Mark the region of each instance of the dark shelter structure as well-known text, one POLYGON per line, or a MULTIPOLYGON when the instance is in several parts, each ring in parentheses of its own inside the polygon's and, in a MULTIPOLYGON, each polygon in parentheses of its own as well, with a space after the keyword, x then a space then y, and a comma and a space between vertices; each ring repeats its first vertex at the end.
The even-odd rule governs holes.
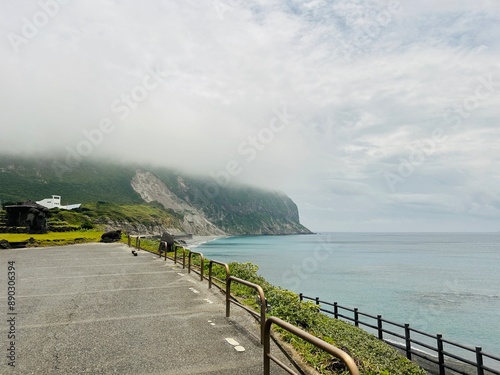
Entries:
POLYGON ((4 208, 7 213, 7 218, 6 227, 24 227, 31 233, 46 233, 48 228, 47 221, 49 214, 49 209, 32 201, 27 201, 27 202, 6 206, 4 208))

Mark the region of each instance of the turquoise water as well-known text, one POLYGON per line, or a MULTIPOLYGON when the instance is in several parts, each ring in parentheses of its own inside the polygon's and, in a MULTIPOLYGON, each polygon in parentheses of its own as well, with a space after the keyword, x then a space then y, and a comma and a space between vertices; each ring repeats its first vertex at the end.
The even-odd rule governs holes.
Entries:
POLYGON ((251 262, 259 265, 259 273, 272 283, 299 293, 352 308, 357 306, 360 311, 399 323, 409 323, 411 327, 433 334, 441 333, 445 339, 465 345, 482 346, 483 351, 500 357, 500 233, 474 233, 460 234, 452 233, 323 233, 314 235, 251 237, 233 237, 216 240, 199 246, 197 250, 209 258, 227 262, 251 262))

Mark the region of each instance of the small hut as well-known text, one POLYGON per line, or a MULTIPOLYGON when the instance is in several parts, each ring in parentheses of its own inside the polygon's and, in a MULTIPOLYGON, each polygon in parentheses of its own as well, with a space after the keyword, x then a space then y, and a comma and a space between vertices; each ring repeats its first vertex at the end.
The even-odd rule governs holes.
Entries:
POLYGON ((7 214, 7 220, 6 227, 25 227, 31 233, 46 233, 48 228, 47 221, 49 214, 49 209, 32 201, 27 201, 27 202, 6 206, 4 208, 7 214))

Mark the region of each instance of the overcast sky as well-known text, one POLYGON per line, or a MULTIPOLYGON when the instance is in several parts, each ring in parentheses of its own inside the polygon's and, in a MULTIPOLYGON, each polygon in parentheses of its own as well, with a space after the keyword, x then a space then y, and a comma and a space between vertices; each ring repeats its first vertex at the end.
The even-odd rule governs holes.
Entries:
POLYGON ((70 166, 78 159, 97 157, 150 162, 215 176, 219 182, 245 182, 283 190, 298 204, 303 224, 316 231, 500 231, 500 4, 497 0, 367 1, 343 0, 208 0, 149 1, 115 0, 50 0, 28 1, 5 0, 0 3, 0 121, 3 152, 58 152, 70 166))

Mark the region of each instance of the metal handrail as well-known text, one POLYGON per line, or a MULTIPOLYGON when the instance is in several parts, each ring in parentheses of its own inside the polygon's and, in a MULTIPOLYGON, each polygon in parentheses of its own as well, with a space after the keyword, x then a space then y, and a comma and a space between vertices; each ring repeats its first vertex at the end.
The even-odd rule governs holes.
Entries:
POLYGON ((174 259, 174 264, 177 264, 177 251, 179 248, 182 249, 183 253, 183 259, 182 263, 183 265, 183 269, 185 269, 185 261, 186 255, 185 257, 186 249, 183 247, 179 247, 174 245, 174 256, 173 261, 174 259))
POLYGON ((359 375, 359 371, 353 359, 347 353, 332 345, 276 317, 269 317, 264 326, 264 375, 270 375, 270 359, 290 374, 297 374, 289 370, 287 366, 275 357, 270 354, 270 332, 272 324, 275 324, 295 335, 305 340, 319 348, 329 353, 333 356, 343 361, 346 365, 351 375, 359 375))
POLYGON ((500 358, 482 352, 482 347, 471 347, 443 339, 441 334, 434 335, 412 328, 407 324, 403 325, 384 319, 379 315, 375 317, 367 314, 361 313, 356 309, 351 309, 340 305, 319 300, 319 298, 313 298, 305 296, 302 293, 299 295, 301 302, 303 299, 315 301, 318 306, 320 303, 325 305, 334 306, 334 312, 321 308, 319 310, 333 315, 336 319, 340 318, 375 329, 378 333, 378 338, 393 346, 399 347, 398 344, 384 339, 383 332, 404 340, 405 341, 402 345, 408 359, 412 360, 412 355, 419 357, 424 358, 430 362, 438 365, 440 375, 444 375, 447 369, 460 373, 461 371, 446 363, 445 357, 453 359, 462 363, 476 368, 478 375, 484 375, 485 370, 491 373, 500 375, 500 371, 490 368, 483 363, 484 357, 494 361, 500 362, 500 358), (476 356, 475 362, 444 350, 444 343, 460 349, 468 351, 476 356), (429 358, 413 349, 412 344, 419 345, 436 353, 436 359, 429 358), (431 346, 411 337, 411 333, 415 333, 436 341, 436 346, 431 346), (359 320, 359 314, 377 320, 377 327, 359 320), (383 323, 404 329, 404 335, 402 335, 383 327, 383 323), (339 314, 339 309, 345 310, 354 313, 354 318, 339 314))
POLYGON ((216 264, 224 266, 226 271, 226 278, 225 282, 227 283, 227 281, 230 276, 230 270, 228 264, 214 260, 210 260, 209 265, 209 289, 211 289, 212 285, 212 272, 213 264, 216 264))
POLYGON ((191 259, 193 254, 198 255, 199 255, 201 260, 200 271, 200 280, 203 281, 204 263, 204 256, 202 253, 198 252, 194 252, 190 251, 189 253, 188 262, 188 273, 192 272, 191 271, 191 259))
POLYGON ((131 247, 132 245, 132 238, 136 237, 135 238, 135 246, 134 246, 137 250, 141 250, 140 247, 140 237, 138 236, 134 236, 128 235, 128 241, 127 239, 128 244, 128 247, 131 247))
POLYGON ((239 278, 232 276, 228 276, 226 284, 226 317, 230 317, 230 303, 232 302, 236 304, 241 307, 246 308, 240 304, 235 301, 231 301, 230 289, 232 281, 245 285, 254 289, 259 293, 260 301, 260 314, 261 336, 261 345, 264 341, 264 327, 266 319, 266 300, 264 292, 261 286, 239 278))

